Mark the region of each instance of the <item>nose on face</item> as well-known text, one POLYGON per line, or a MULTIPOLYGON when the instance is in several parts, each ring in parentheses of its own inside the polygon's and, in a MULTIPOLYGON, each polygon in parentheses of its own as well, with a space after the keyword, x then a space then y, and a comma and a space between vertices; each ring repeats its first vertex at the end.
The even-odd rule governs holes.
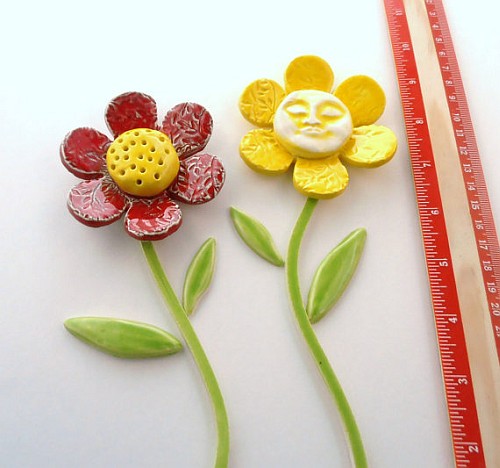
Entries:
POLYGON ((316 112, 312 111, 313 112, 310 112, 304 121, 305 124, 312 125, 319 125, 322 123, 320 119, 316 116, 316 112))

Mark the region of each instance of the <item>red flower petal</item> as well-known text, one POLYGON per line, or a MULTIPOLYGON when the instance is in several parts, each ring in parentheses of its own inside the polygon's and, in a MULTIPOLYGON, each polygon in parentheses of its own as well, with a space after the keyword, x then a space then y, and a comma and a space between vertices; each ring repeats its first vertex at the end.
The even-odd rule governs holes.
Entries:
POLYGON ((221 161, 215 156, 208 154, 196 154, 180 161, 180 169, 176 181, 167 189, 173 198, 189 204, 200 204, 205 203, 213 199, 221 190, 225 180, 225 171, 221 161))
POLYGON ((113 182, 107 179, 83 181, 71 190, 68 199, 68 208, 72 215, 78 220, 84 224, 93 227, 98 227, 110 224, 119 219, 127 208, 129 204, 128 200, 119 190, 113 182))
POLYGON ((181 103, 172 108, 166 115, 163 121, 161 130, 170 137, 175 148, 180 158, 189 156, 198 152, 205 148, 211 135, 213 126, 213 121, 209 112, 201 105, 194 103, 181 103))
POLYGON ((125 229, 131 236, 139 240, 160 240, 174 233, 180 226, 182 222, 182 214, 180 208, 174 201, 164 196, 153 199, 138 199, 134 201, 125 218, 125 229))
POLYGON ((129 92, 120 95, 113 99, 107 107, 105 116, 108 127, 115 137, 126 131, 136 128, 147 128, 156 129, 157 115, 157 108, 156 103, 153 98, 145 94, 137 92, 129 92))
POLYGON ((78 177, 87 180, 101 178, 103 174, 103 169, 105 165, 106 152, 111 142, 107 136, 92 128, 78 128, 67 134, 60 148, 60 156, 63 164, 68 170, 78 177))

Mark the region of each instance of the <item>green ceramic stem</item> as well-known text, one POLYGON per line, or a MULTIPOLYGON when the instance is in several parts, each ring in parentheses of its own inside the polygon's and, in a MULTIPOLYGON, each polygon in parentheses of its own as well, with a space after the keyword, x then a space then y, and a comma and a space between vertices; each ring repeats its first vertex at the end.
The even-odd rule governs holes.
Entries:
POLYGON ((152 243, 148 242, 141 242, 143 250, 149 265, 166 303, 169 307, 181 333, 194 358, 207 389, 211 399, 216 419, 218 442, 215 464, 215 468, 226 468, 228 464, 229 452, 229 428, 227 414, 223 398, 215 375, 202 346, 196 334, 184 309, 176 295, 165 274, 152 243))
POLYGON ((336 404, 342 419, 350 446, 353 462, 356 468, 364 468, 368 466, 366 457, 360 433, 353 414, 344 392, 319 342, 307 315, 304 305, 300 288, 298 269, 298 260, 301 243, 304 234, 318 201, 317 199, 308 198, 295 226, 290 239, 286 264, 287 285, 295 316, 303 336, 334 401, 336 404))

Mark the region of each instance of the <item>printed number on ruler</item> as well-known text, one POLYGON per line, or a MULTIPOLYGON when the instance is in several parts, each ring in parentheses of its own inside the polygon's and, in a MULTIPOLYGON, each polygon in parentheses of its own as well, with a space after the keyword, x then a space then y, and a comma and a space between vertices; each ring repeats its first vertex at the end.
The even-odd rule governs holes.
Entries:
MULTIPOLYGON (((416 59, 404 0, 385 0, 385 4, 402 101, 422 232, 432 298, 455 461, 457 467, 486 467, 484 448, 491 460, 498 454, 494 437, 487 430, 484 447, 478 414, 469 358, 454 272, 446 222, 443 210, 439 181, 416 59)), ((485 294, 487 298, 496 350, 496 357, 500 356, 500 251, 475 138, 452 41, 441 0, 413 0, 406 3, 411 9, 411 21, 428 21, 425 26, 433 35, 428 39, 434 42, 439 71, 445 93, 446 99, 442 104, 444 110, 448 109, 460 165, 476 245, 479 262, 485 294), (423 7, 416 14, 415 6, 423 7), (424 20, 422 10, 427 14, 424 20)))
POLYGON ((498 358, 500 362, 500 249, 492 212, 472 122, 456 56, 442 1, 426 0, 426 7, 446 93, 449 111, 452 122, 458 153, 461 158, 461 165, 469 203, 470 215, 474 225, 477 250, 482 267, 483 279, 490 310, 490 314, 498 358))

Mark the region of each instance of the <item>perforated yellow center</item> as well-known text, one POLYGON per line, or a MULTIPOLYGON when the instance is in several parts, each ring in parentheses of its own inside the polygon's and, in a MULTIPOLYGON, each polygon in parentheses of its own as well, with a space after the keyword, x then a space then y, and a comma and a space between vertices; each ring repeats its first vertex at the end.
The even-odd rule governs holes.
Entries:
POLYGON ((161 132, 152 129, 138 128, 122 133, 108 148, 106 159, 109 174, 121 190, 129 194, 140 197, 152 197, 162 192, 173 182, 179 171, 179 160, 176 152, 169 137, 161 132))

